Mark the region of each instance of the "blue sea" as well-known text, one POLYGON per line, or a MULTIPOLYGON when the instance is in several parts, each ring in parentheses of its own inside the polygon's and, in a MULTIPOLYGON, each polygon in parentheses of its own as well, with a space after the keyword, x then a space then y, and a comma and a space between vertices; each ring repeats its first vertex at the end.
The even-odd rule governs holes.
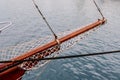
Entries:
MULTIPOLYGON (((117 53, 113 54, 107 55, 88 57, 80 58, 68 59, 56 60, 52 61, 41 68, 37 69, 38 70, 33 70, 32 75, 28 73, 28 74, 24 75, 23 80, 120 80, 120 53, 117 53)), ((45 37, 49 35, 52 35, 50 31, 35 8, 32 2, 32 0, 0 0, 0 22, 5 21, 10 21, 14 24, 8 28, 1 33, 0 36, 0 48, 3 48, 23 43, 31 40, 40 38, 41 37, 45 37)), ((92 0, 35 0, 44 15, 53 29, 56 34, 61 33, 59 32, 75 29, 96 21, 97 19, 101 17, 94 4, 92 0)), ((107 22, 105 25, 101 26, 95 31, 87 36, 86 38, 81 40, 74 46, 69 50, 63 51, 65 52, 60 53, 60 55, 70 55, 83 54, 96 52, 109 51, 116 50, 120 50, 120 0, 96 0, 103 13, 107 20, 107 22)))

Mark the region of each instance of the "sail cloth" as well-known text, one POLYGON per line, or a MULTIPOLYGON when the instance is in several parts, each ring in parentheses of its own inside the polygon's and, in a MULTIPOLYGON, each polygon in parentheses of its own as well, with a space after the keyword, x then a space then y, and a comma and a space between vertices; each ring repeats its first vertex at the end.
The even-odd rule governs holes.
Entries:
MULTIPOLYGON (((14 46, 9 48, 3 49, 0 51, 1 55, 0 54, 0 59, 8 60, 10 59, 14 61, 11 63, 5 63, 1 65, 0 66, 0 79, 2 80, 6 80, 8 79, 4 79, 8 76, 17 76, 21 77, 24 73, 27 70, 34 69, 38 68, 42 66, 48 62, 50 61, 42 61, 36 62, 38 61, 31 62, 17 63, 13 62, 16 60, 17 60, 34 59, 47 57, 51 57, 51 56, 53 57, 57 55, 59 51, 60 52, 61 52, 65 49, 68 49, 69 48, 79 41, 79 40, 83 39, 84 35, 83 33, 88 34, 88 32, 94 29, 95 28, 100 27, 98 26, 102 24, 106 21, 105 19, 101 19, 100 21, 100 19, 95 22, 89 25, 84 27, 71 32, 70 30, 66 36, 65 34, 67 33, 65 33, 58 38, 59 44, 58 42, 54 40, 49 42, 46 45, 46 41, 45 43, 44 41, 50 39, 48 38, 50 37, 46 37, 49 39, 43 39, 39 40, 40 39, 32 41, 17 45, 18 46, 14 46), (15 71, 19 70, 18 71, 20 70, 21 71, 19 74, 19 72, 15 75, 10 74, 14 72, 16 73, 15 71), (11 68, 7 68, 10 66, 15 64, 19 64, 16 66, 11 68), (42 43, 43 40, 43 44, 42 43), (21 73, 22 71, 22 75, 21 73)), ((15 80, 14 78, 13 80, 15 80)))

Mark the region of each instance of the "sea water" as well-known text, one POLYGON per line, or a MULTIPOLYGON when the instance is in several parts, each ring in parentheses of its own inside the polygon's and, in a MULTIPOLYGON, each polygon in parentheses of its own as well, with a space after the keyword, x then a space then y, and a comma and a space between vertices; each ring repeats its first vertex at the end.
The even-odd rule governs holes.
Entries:
MULTIPOLYGON (((43 67, 32 72, 32 75, 28 73, 27 75, 24 75, 23 80, 120 80, 120 53, 115 53, 117 54, 114 54, 98 56, 79 58, 70 59, 56 60, 52 61, 43 67)), ((1 33, 0 36, 0 48, 2 48, 14 45, 20 44, 24 42, 43 37, 50 35, 52 36, 51 32, 50 31, 35 8, 32 2, 32 0, 0 0, 0 22, 5 21, 12 21, 13 25, 8 28, 1 33)), ((93 0, 36 0, 36 1, 42 12, 46 18, 56 34, 60 33, 60 32, 69 30, 84 26, 95 21, 99 18, 101 18, 100 14, 98 13, 97 9, 92 1, 93 0)), ((83 54, 97 52, 116 50, 120 50, 120 0, 96 0, 102 11, 107 20, 107 23, 99 28, 95 31, 87 36, 86 38, 82 40, 69 50, 65 51, 59 55, 68 55, 83 54)))

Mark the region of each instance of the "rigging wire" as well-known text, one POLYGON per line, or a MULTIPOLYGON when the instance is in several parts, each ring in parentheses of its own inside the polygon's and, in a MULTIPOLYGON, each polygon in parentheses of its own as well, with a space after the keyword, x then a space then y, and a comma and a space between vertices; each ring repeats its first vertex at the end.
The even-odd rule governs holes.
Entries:
POLYGON ((108 54, 119 53, 120 51, 120 50, 114 50, 116 51, 111 51, 103 52, 99 52, 86 54, 74 55, 64 56, 56 57, 44 58, 30 59, 23 60, 19 60, 11 61, 13 60, 4 61, 0 61, 0 63, 9 63, 14 62, 12 63, 17 62, 22 62, 31 61, 35 61, 48 60, 52 60, 63 59, 72 58, 85 57, 92 56, 103 55, 108 54))
POLYGON ((42 17, 45 22, 52 33, 56 41, 57 37, 57 36, 48 22, 43 14, 38 6, 35 2, 35 0, 32 0, 34 5, 38 11, 39 13, 42 17))
POLYGON ((0 68, 0 73, 5 71, 11 68, 21 64, 24 62, 29 61, 34 61, 32 62, 36 61, 47 60, 53 60, 66 59, 77 58, 82 57, 80 58, 84 57, 95 56, 100 55, 111 54, 116 53, 120 53, 120 50, 117 50, 113 51, 101 52, 93 53, 85 54, 77 55, 65 56, 57 57, 43 58, 32 59, 20 60, 13 60, 15 61, 11 60, 5 61, 0 61, 0 63, 14 63, 12 64, 1 69, 0 68))
POLYGON ((101 10, 97 4, 95 0, 93 0, 94 3, 98 11, 104 20, 104 16, 101 10))

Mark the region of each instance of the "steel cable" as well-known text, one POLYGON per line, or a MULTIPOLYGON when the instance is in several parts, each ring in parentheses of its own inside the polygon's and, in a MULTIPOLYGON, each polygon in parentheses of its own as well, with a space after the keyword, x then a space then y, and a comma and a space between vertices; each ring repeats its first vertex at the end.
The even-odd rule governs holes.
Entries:
POLYGON ((57 36, 48 22, 43 14, 38 6, 35 2, 35 0, 32 0, 34 5, 38 11, 39 13, 42 17, 45 22, 52 33, 55 39, 57 39, 57 36))
POLYGON ((102 12, 101 11, 101 10, 97 4, 95 0, 93 0, 94 3, 98 11, 104 20, 104 16, 102 12))
POLYGON ((22 62, 31 61, 35 61, 48 60, 52 60, 63 59, 72 58, 85 57, 91 56, 102 55, 108 54, 119 53, 120 51, 120 50, 115 50, 117 51, 111 51, 103 52, 99 52, 86 54, 75 55, 63 56, 57 57, 45 58, 41 58, 33 59, 19 60, 11 61, 13 60, 1 61, 0 62, 1 63, 9 63, 14 62, 12 63, 17 62, 22 62))

